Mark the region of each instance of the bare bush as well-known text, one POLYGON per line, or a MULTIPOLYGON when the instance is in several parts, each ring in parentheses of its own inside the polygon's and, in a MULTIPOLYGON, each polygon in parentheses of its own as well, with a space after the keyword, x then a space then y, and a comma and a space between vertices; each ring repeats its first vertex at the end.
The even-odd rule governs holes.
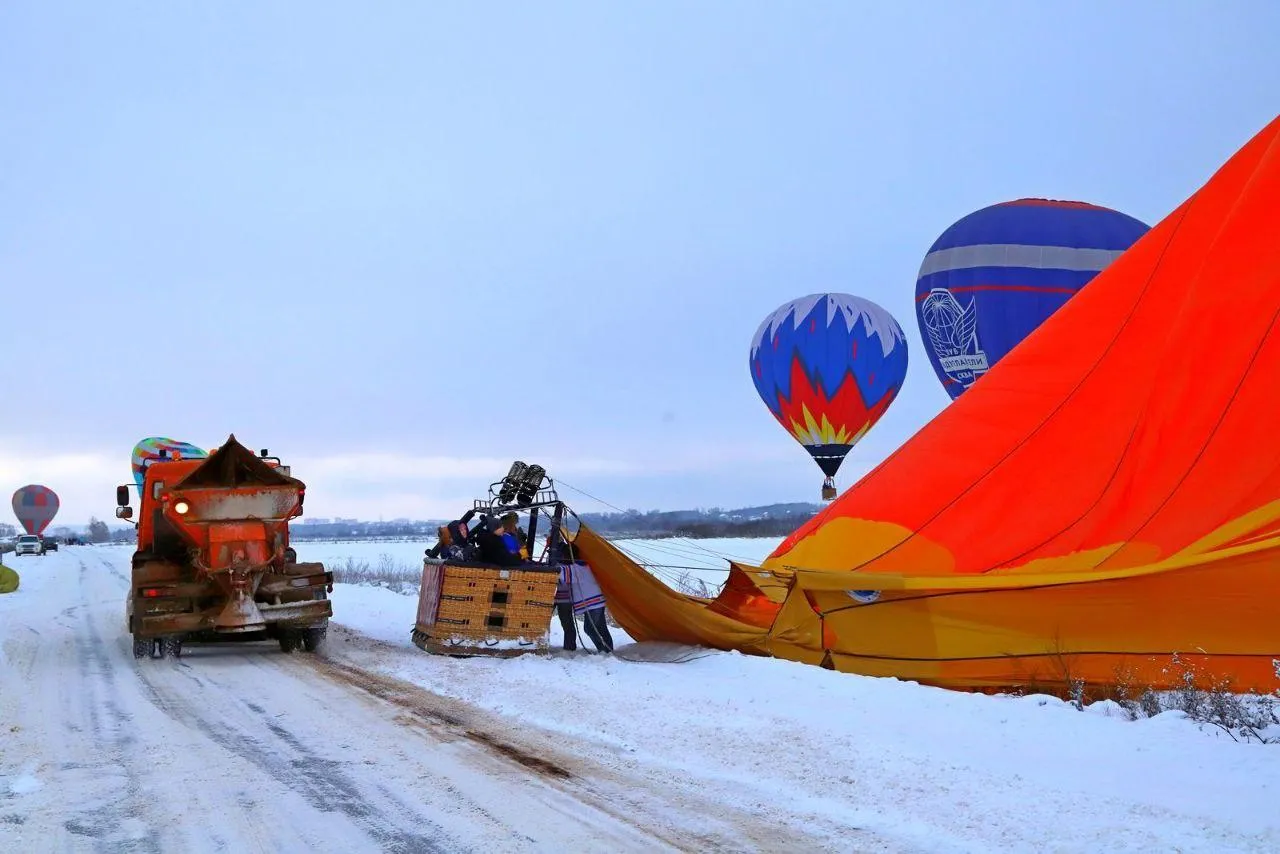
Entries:
MULTIPOLYGON (((1173 675, 1174 689, 1159 692, 1150 686, 1139 687, 1132 671, 1118 670, 1113 683, 1086 687, 1081 679, 1067 678, 1065 694, 1078 710, 1093 702, 1109 700, 1119 705, 1130 720, 1150 718, 1168 711, 1178 711, 1194 722, 1219 729, 1236 741, 1280 745, 1280 690, 1269 694, 1235 691, 1230 679, 1210 677, 1175 654, 1165 671, 1173 675)), ((1277 674, 1280 678, 1280 663, 1277 674)))
POLYGON ((685 570, 672 578, 671 586, 678 591, 687 595, 703 598, 712 598, 718 593, 706 581, 687 570, 685 570))
POLYGON ((375 565, 368 561, 347 557, 344 563, 338 563, 330 565, 336 583, 358 584, 383 587, 400 593, 415 592, 420 587, 422 571, 421 567, 397 561, 392 555, 383 552, 375 565))
POLYGON ((1164 710, 1177 709, 1196 722, 1217 727, 1237 741, 1257 741, 1263 744, 1280 744, 1280 691, 1265 695, 1255 691, 1236 693, 1229 678, 1213 678, 1199 672, 1193 664, 1183 661, 1175 653, 1170 666, 1176 675, 1178 687, 1160 701, 1164 710))
POLYGON ((1070 701, 1078 710, 1082 710, 1085 703, 1085 688, 1086 684, 1083 679, 1075 678, 1071 678, 1068 685, 1070 701))
POLYGON ((1146 689, 1141 695, 1133 712, 1134 720, 1140 715, 1147 717, 1152 717, 1164 711, 1159 694, 1150 689, 1146 689))

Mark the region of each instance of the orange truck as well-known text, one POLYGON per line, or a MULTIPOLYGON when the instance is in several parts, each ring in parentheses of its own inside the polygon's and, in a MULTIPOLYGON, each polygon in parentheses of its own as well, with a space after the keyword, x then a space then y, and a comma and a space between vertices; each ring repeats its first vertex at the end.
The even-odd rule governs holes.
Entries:
MULTIPOLYGON (((136 657, 179 657, 184 643, 277 640, 283 652, 320 649, 333 608, 327 594, 332 592, 333 576, 321 563, 298 563, 289 542, 289 521, 301 515, 306 487, 276 458, 254 453, 231 437, 205 459, 157 459, 147 466, 140 496, 127 618, 136 657)), ((133 519, 129 486, 117 487, 117 519, 133 519)))

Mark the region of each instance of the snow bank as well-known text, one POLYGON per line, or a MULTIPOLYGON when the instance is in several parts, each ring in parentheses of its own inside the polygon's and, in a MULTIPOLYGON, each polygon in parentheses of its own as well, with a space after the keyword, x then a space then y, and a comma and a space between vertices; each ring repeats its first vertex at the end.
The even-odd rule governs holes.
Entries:
MULTIPOLYGON (((1275 747, 1237 744, 1172 712, 1130 723, 1113 704, 1095 704, 1082 712, 1052 696, 992 697, 838 673, 789 662, 704 650, 685 655, 685 663, 650 663, 582 652, 501 660, 436 657, 420 652, 408 641, 417 599, 380 589, 339 585, 334 594, 335 621, 404 650, 382 661, 384 671, 434 691, 559 734, 577 751, 739 803, 745 800, 868 831, 921 850, 1131 851, 1280 851, 1280 754, 1275 747)), ((634 645, 616 628, 613 633, 621 655, 650 645, 634 645)), ((560 645, 558 623, 552 627, 554 648, 560 645)))

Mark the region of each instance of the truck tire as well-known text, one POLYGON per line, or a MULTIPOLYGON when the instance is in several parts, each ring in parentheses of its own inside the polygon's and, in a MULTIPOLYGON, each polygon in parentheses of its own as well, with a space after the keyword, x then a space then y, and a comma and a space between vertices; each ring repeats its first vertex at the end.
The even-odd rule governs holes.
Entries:
POLYGON ((317 652, 323 644, 327 631, 327 627, 323 627, 310 628, 303 630, 302 637, 303 646, 307 652, 317 652))
POLYGON ((299 647, 301 639, 296 631, 292 630, 285 630, 280 632, 278 639, 280 648, 283 653, 291 653, 297 650, 299 647))
POLYGON ((154 643, 152 638, 141 638, 135 635, 133 638, 133 653, 136 660, 150 656, 154 643))
POLYGON ((174 637, 167 637, 160 640, 161 656, 163 657, 180 658, 182 650, 182 639, 174 637))

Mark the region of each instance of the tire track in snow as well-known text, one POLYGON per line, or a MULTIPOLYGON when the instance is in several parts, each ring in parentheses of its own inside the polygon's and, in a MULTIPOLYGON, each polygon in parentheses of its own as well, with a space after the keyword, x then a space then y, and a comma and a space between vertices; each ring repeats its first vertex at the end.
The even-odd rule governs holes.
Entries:
MULTIPOLYGON (((837 850, 824 847, 827 842, 800 829, 699 795, 695 790, 674 791, 586 756, 569 754, 556 745, 554 736, 511 718, 491 714, 460 700, 441 696, 413 683, 355 664, 346 654, 331 651, 303 661, 330 678, 402 710, 392 719, 403 726, 424 730, 437 739, 454 738, 477 743, 537 781, 568 794, 678 850, 703 852, 800 851, 837 850)), ((416 649, 405 650, 331 623, 330 640, 345 639, 359 652, 375 654, 375 663, 388 663, 391 657, 408 656, 419 661, 416 649)), ((857 839, 846 837, 843 850, 892 850, 896 847, 871 838, 857 839)))
MULTIPOLYGON (((260 719, 254 726, 275 737, 270 740, 228 719, 223 709, 211 710, 191 701, 191 696, 200 696, 200 691, 184 692, 158 683, 155 672, 142 675, 148 697, 157 708, 176 722, 196 729, 219 747, 253 764, 283 786, 296 793, 315 809, 325 813, 338 812, 357 823, 383 851, 398 854, 439 854, 461 850, 458 846, 441 843, 448 836, 442 828, 428 821, 429 832, 402 827, 400 817, 369 803, 361 786, 344 772, 342 761, 324 757, 275 720, 259 705, 246 701, 244 707, 260 719)), ((192 666, 183 661, 173 671, 195 683, 205 684, 191 673, 192 666)), ((413 813, 407 804, 395 804, 402 809, 401 815, 413 813)), ((246 650, 248 656, 261 650, 246 650)))
MULTIPOLYGON (((145 802, 138 772, 138 739, 133 733, 133 717, 123 709, 117 671, 110 660, 96 617, 91 609, 76 606, 85 611, 79 622, 83 630, 73 633, 75 655, 80 681, 78 694, 93 742, 100 746, 99 760, 93 769, 95 776, 120 777, 125 797, 117 801, 109 801, 65 819, 63 826, 72 835, 93 840, 95 850, 138 852, 142 854, 160 854, 162 848, 154 826, 146 820, 145 802)), ((78 578, 80 591, 85 593, 88 568, 81 559, 78 578)), ((66 763, 78 769, 84 768, 78 763, 66 763)))
MULTIPOLYGON (((395 827, 396 822, 366 802, 359 786, 342 772, 340 762, 319 756, 277 723, 265 719, 262 725, 289 749, 282 751, 252 734, 237 730, 220 721, 210 720, 189 697, 198 695, 208 685, 184 662, 171 662, 142 659, 139 663, 139 675, 146 696, 161 712, 185 725, 193 725, 218 746, 256 765, 285 787, 299 794, 313 807, 322 812, 340 812, 360 824, 383 851, 395 854, 442 854, 459 849, 441 847, 438 840, 446 835, 440 827, 433 827, 431 834, 395 827), (151 664, 175 665, 181 673, 195 683, 196 691, 176 695, 161 688, 151 678, 158 668, 146 669, 151 664)), ((95 623, 90 616, 94 645, 90 654, 88 642, 81 646, 82 635, 76 635, 82 661, 88 652, 94 667, 105 672, 110 670, 95 623)), ((131 582, 113 563, 100 556, 95 556, 106 572, 128 588, 131 582)), ((116 704, 109 700, 107 708, 115 719, 123 716, 116 704)), ((160 850, 156 841, 155 846, 135 849, 146 854, 160 850)), ((83 589, 87 567, 80 561, 80 578, 83 589)), ((248 702, 249 707, 265 718, 267 713, 260 707, 248 702)), ((62 615, 86 608, 83 604, 66 609, 62 615)), ((130 780, 130 796, 136 793, 136 781, 130 780)), ((99 728, 95 721, 95 735, 99 728)))

